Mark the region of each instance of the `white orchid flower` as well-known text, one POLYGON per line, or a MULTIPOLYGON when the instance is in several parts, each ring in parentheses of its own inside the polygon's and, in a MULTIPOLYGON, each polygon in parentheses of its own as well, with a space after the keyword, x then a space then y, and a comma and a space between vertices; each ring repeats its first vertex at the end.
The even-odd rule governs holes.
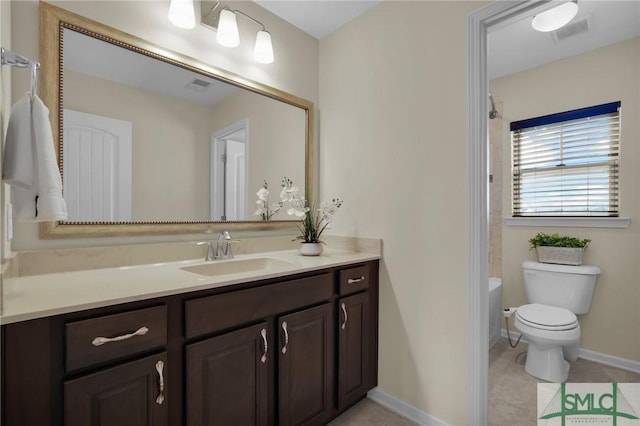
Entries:
POLYGON ((259 201, 261 201, 265 202, 268 200, 269 192, 266 188, 262 187, 256 194, 258 197, 259 201))

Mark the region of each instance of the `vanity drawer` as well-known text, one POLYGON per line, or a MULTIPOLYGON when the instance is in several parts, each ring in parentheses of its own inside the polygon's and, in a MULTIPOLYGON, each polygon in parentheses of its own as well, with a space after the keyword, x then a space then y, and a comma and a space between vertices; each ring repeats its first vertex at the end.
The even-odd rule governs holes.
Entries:
POLYGON ((332 284, 331 274, 327 273, 319 275, 250 289, 236 291, 185 301, 185 338, 191 338, 263 319, 269 316, 297 309, 327 300, 332 297, 332 284))
POLYGON ((369 275, 370 273, 367 264, 362 266, 360 266, 342 270, 339 273, 339 291, 340 295, 350 294, 359 291, 364 290, 368 288, 370 279, 369 275))
POLYGON ((117 359, 166 345, 167 339, 167 308, 165 305, 99 317, 68 323, 65 326, 66 352, 66 370, 71 371, 96 364, 117 359))

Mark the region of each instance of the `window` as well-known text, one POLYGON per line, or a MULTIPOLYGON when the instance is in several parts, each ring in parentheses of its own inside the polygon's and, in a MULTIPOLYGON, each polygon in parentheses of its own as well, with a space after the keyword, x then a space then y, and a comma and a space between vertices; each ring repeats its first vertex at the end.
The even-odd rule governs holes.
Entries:
POLYGON ((560 216, 564 217, 607 216, 618 216, 619 205, 618 188, 620 132, 620 102, 610 103, 511 123, 513 190, 513 217, 560 216))

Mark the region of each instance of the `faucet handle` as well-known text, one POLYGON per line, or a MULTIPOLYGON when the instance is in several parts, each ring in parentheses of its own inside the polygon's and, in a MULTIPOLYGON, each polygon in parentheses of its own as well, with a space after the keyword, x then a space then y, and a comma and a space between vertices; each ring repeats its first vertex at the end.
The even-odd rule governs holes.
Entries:
POLYGON ((238 243, 241 241, 237 240, 229 239, 227 240, 226 241, 226 246, 224 254, 224 257, 227 258, 232 259, 234 256, 232 250, 232 243, 238 243))
POLYGON ((198 245, 207 245, 208 247, 207 254, 205 258, 206 261, 214 260, 215 258, 213 243, 211 242, 207 242, 202 241, 195 243, 198 245))

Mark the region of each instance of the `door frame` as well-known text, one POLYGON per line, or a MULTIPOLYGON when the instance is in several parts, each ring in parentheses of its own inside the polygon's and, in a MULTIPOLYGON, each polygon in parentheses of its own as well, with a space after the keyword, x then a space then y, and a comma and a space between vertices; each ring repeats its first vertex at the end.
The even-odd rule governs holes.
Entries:
MULTIPOLYGON (((220 207, 224 202, 224 191, 219 188, 217 182, 224 182, 224 168, 218 167, 217 159, 223 154, 223 143, 226 137, 236 132, 243 130, 245 133, 245 171, 249 171, 249 156, 250 152, 249 147, 250 136, 249 131, 249 118, 244 118, 211 134, 210 147, 210 155, 210 219, 214 221, 219 221, 222 214, 220 207)), ((245 193, 248 194, 248 175, 245 178, 245 193)), ((247 205, 244 211, 249 212, 247 205)))
POLYGON ((467 251, 468 265, 467 295, 468 305, 466 322, 468 355, 467 360, 467 424, 486 425, 488 421, 488 348, 489 331, 488 316, 488 170, 487 162, 488 154, 488 86, 487 63, 487 32, 490 27, 498 24, 505 25, 518 19, 550 7, 550 2, 535 0, 519 1, 495 1, 469 14, 467 18, 467 48, 468 52, 467 95, 468 184, 467 203, 468 247, 467 251))

